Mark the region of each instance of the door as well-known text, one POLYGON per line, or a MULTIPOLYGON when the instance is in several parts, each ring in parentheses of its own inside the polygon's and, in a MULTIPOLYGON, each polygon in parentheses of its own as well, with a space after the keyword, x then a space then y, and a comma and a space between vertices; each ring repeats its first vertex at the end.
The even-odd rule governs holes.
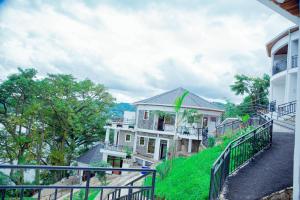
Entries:
POLYGON ((158 119, 158 125, 157 130, 162 131, 164 130, 164 117, 162 116, 161 118, 161 115, 158 119))
POLYGON ((160 143, 160 160, 165 159, 166 159, 167 151, 167 140, 161 140, 160 143))
MULTIPOLYGON (((107 158, 107 162, 114 168, 122 168, 122 164, 123 162, 122 158, 113 156, 108 156, 107 158)), ((115 170, 111 172, 114 174, 120 175, 121 173, 121 171, 120 171, 115 170)))

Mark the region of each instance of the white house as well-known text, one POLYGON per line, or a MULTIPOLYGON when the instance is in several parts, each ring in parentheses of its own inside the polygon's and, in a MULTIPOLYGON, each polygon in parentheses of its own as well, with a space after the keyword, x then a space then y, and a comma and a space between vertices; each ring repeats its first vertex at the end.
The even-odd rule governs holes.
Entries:
POLYGON ((104 160, 114 159, 118 156, 118 159, 124 159, 128 154, 127 150, 132 150, 132 156, 135 161, 142 165, 149 165, 167 157, 173 147, 177 155, 188 155, 198 151, 201 146, 202 134, 207 129, 209 134, 214 134, 216 125, 220 124, 220 117, 224 111, 200 97, 190 92, 185 98, 183 102, 181 111, 178 113, 175 112, 174 105, 175 100, 184 93, 185 89, 178 88, 135 103, 136 106, 135 121, 133 121, 133 117, 129 121, 125 115, 123 122, 110 123, 106 125, 106 140, 105 138, 106 147, 102 151, 104 160), (188 119, 182 116, 185 109, 194 113, 188 119))
POLYGON ((285 63, 285 54, 286 56, 286 70, 283 64, 278 64, 278 68, 279 70, 275 69, 275 73, 272 77, 272 85, 271 98, 275 99, 276 98, 281 102, 285 102, 294 99, 296 100, 296 117, 294 157, 294 164, 293 187, 293 200, 300 200, 300 105, 300 94, 299 90, 300 86, 300 67, 298 67, 300 61, 300 57, 298 56, 300 51, 300 47, 298 39, 300 38, 300 34, 298 28, 300 24, 299 0, 259 0, 259 1, 273 10, 278 13, 285 17, 296 24, 297 26, 290 29, 286 32, 282 33, 281 35, 274 39, 274 44, 270 43, 268 49, 269 56, 272 56, 273 64, 280 63, 285 63), (276 92, 281 93, 283 97, 278 97, 276 92), (282 72, 279 71, 284 67, 283 68, 282 72), (293 89, 296 88, 296 91, 293 89))

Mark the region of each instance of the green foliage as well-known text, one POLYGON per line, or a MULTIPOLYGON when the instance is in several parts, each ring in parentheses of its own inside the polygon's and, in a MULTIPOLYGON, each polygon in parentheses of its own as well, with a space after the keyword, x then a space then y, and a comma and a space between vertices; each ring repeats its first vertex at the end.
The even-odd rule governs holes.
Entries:
POLYGON ((251 115, 247 114, 243 116, 242 117, 241 119, 243 123, 247 123, 249 121, 250 117, 250 116, 251 115))
MULTIPOLYGON (((108 184, 107 183, 106 171, 105 173, 105 171, 96 171, 96 176, 100 182, 104 185, 108 184)), ((95 162, 91 164, 91 167, 111 167, 110 164, 107 163, 103 161, 98 161, 100 162, 95 162)))
POLYGON ((215 145, 216 141, 215 137, 209 137, 208 140, 208 147, 213 147, 215 145))
POLYGON ((263 105, 267 105, 268 103, 268 89, 270 85, 270 79, 269 75, 265 74, 264 74, 262 78, 258 77, 249 77, 245 75, 241 75, 237 74, 235 77, 235 82, 230 87, 233 92, 237 95, 241 95, 245 96, 242 102, 238 105, 237 106, 231 103, 227 103, 225 107, 226 112, 225 113, 225 117, 233 117, 242 116, 248 114, 252 114, 256 112, 257 106, 263 105))
MULTIPOLYGON (((85 196, 85 189, 81 189, 80 191, 74 193, 73 196, 73 200, 83 200, 85 196)), ((101 190, 97 189, 90 189, 89 192, 88 200, 94 200, 97 196, 101 190)), ((64 198, 64 200, 69 200, 69 198, 64 198)))
POLYGON ((165 179, 171 168, 171 162, 170 160, 166 160, 166 161, 159 165, 158 165, 156 169, 161 180, 165 179))
POLYGON ((12 182, 10 178, 8 178, 10 177, 6 175, 2 172, 0 172, 0 185, 10 185, 12 182))
POLYGON ((174 103, 175 107, 175 111, 177 114, 180 110, 183 102, 185 98, 189 93, 189 91, 185 90, 181 96, 177 97, 174 103))
MULTIPOLYGON (((83 150, 90 148, 95 142, 104 137, 105 133, 103 127, 109 115, 109 111, 114 102, 114 98, 109 94, 104 86, 100 84, 96 84, 89 80, 84 80, 78 81, 72 75, 56 74, 50 74, 43 78, 38 79, 36 69, 19 69, 18 73, 10 75, 7 79, 0 83, 0 124, 2 124, 0 131, 0 159, 10 163, 16 160, 18 164, 34 164, 69 165, 71 161, 83 150)), ((41 174, 37 169, 36 174, 38 183, 40 177, 48 178, 53 176, 53 180, 62 178, 63 173, 41 174)), ((21 170, 17 182, 23 182, 24 174, 21 170)), ((46 182, 49 180, 41 180, 46 182)))

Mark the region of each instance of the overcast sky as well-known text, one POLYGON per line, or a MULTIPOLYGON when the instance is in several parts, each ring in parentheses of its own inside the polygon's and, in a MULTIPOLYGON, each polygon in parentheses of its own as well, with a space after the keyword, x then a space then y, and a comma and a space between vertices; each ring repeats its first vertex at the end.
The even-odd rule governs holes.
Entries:
POLYGON ((233 81, 235 73, 241 73, 253 76, 258 76, 269 72, 269 59, 266 53, 265 44, 283 30, 293 25, 282 17, 265 7, 255 0, 199 0, 110 0, 72 1, 65 0, 33 1, 6 1, 0 0, 0 79, 4 80, 7 75, 16 71, 18 67, 35 67, 41 76, 50 73, 64 73, 71 74, 80 79, 87 78, 106 86, 119 102, 131 102, 163 92, 180 86, 209 99, 229 99, 235 102, 240 100, 230 91, 229 86, 233 81))

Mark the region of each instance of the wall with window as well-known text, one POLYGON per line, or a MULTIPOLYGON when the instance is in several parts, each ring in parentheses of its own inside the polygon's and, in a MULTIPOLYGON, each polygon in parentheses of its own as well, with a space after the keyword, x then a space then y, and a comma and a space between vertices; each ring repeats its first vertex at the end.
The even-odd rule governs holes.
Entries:
POLYGON ((133 147, 134 143, 134 141, 135 137, 133 132, 127 131, 122 131, 122 129, 119 133, 118 139, 118 143, 119 145, 133 147))
POLYGON ((143 129, 147 129, 151 130, 153 129, 154 121, 154 111, 144 110, 139 110, 138 113, 138 120, 137 124, 138 123, 137 127, 143 129))
POLYGON ((157 136, 156 134, 146 133, 138 132, 137 134, 136 149, 136 153, 146 157, 148 157, 152 159, 154 158, 155 147, 156 137, 157 136))

